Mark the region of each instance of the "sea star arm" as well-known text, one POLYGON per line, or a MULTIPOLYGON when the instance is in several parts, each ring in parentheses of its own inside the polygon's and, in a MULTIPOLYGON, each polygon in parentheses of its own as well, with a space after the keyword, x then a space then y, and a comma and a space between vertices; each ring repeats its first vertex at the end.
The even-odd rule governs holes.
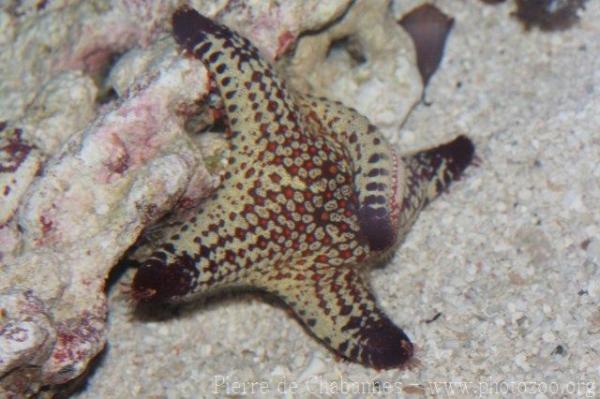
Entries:
POLYGON ((284 150, 291 138, 296 140, 304 134, 298 123, 295 106, 283 83, 273 72, 269 64, 262 59, 258 51, 247 39, 216 23, 187 7, 181 7, 173 14, 173 33, 178 44, 191 56, 201 61, 207 68, 211 78, 224 103, 232 155, 229 159, 229 168, 221 187, 195 216, 165 229, 164 240, 155 244, 156 250, 147 258, 143 260, 133 283, 135 295, 143 300, 185 300, 221 287, 244 285, 244 277, 253 262, 257 261, 259 249, 265 239, 255 235, 257 218, 253 211, 262 211, 261 215, 266 214, 264 192, 267 187, 260 180, 266 174, 282 180, 276 190, 281 190, 285 183, 296 183, 285 170, 273 168, 276 154, 284 150))
POLYGON ((346 106, 339 102, 307 95, 297 95, 296 103, 306 126, 310 126, 313 130, 330 137, 337 143, 342 143, 351 161, 355 189, 359 204, 358 216, 362 231, 369 242, 371 250, 378 251, 389 249, 398 240, 397 227, 393 223, 393 197, 396 190, 396 171, 404 167, 391 144, 369 120, 352 108, 346 106))
POLYGON ((447 189, 453 181, 460 179, 464 170, 472 161, 474 154, 474 146, 470 139, 462 135, 449 142, 429 149, 419 151, 401 157, 405 166, 405 180, 403 192, 398 194, 398 203, 401 211, 398 215, 399 236, 404 236, 415 221, 419 213, 424 207, 447 189))
POLYGON ((397 367, 405 363, 413 355, 413 347, 405 333, 391 322, 385 314, 378 307, 372 294, 358 271, 349 266, 333 267, 313 263, 308 270, 301 265, 286 267, 284 271, 277 270, 268 274, 256 284, 283 299, 294 311, 297 316, 311 333, 339 355, 354 362, 379 369, 397 367))
POLYGON ((225 26, 216 23, 188 7, 181 7, 174 14, 172 20, 175 40, 187 53, 200 60, 206 67, 223 100, 229 128, 229 137, 233 151, 251 156, 257 152, 264 151, 268 139, 284 136, 288 131, 301 132, 294 103, 283 82, 276 76, 271 67, 261 56, 258 49, 248 40, 232 31, 225 26))
POLYGON ((474 146, 466 136, 460 136, 452 141, 442 145, 403 156, 399 156, 395 148, 369 120, 352 108, 346 106, 340 102, 308 95, 296 94, 296 103, 306 125, 339 143, 344 143, 344 148, 350 160, 354 178, 354 183, 360 206, 358 213, 362 233, 367 237, 371 250, 383 252, 384 256, 400 242, 414 223, 420 211, 448 187, 452 181, 458 179, 473 158, 474 146))

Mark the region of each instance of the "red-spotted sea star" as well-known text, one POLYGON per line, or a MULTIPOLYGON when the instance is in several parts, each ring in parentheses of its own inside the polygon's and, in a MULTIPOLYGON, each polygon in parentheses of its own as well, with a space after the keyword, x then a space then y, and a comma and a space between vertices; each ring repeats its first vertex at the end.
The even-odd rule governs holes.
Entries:
POLYGON ((461 136, 451 142, 429 150, 401 156, 366 118, 340 103, 298 94, 288 89, 249 41, 185 6, 174 13, 172 22, 175 39, 188 55, 203 61, 224 102, 232 153, 222 186, 190 219, 173 222, 150 256, 142 261, 133 283, 135 295, 145 301, 186 300, 219 289, 233 287, 255 287, 280 297, 317 338, 342 357, 375 368, 401 367, 413 356, 413 346, 407 336, 380 310, 363 277, 364 268, 388 256, 406 234, 421 209, 457 178, 472 160, 474 148, 469 138, 461 136))

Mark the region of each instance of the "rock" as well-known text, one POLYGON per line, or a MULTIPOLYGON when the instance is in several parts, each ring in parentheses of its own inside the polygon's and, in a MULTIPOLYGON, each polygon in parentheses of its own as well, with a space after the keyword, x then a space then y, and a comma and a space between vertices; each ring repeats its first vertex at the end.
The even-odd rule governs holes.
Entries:
MULTIPOLYGON (((204 94, 207 83, 203 67, 196 61, 179 57, 173 43, 160 42, 146 50, 153 60, 129 87, 126 94, 115 104, 101 107, 95 119, 84 129, 71 134, 63 146, 47 145, 47 152, 59 147, 58 153, 49 155, 37 177, 41 153, 21 139, 20 130, 9 136, 8 157, 0 175, 3 181, 17 182, 10 186, 10 213, 3 214, 3 240, 12 239, 12 245, 2 248, 2 277, 0 293, 11 305, 1 324, 5 336, 16 328, 28 332, 17 348, 6 337, 0 364, 10 368, 10 382, 3 387, 9 391, 16 387, 64 383, 83 372, 92 358, 104 347, 106 328, 106 301, 104 286, 107 275, 123 254, 136 240, 143 228, 171 209, 178 201, 190 206, 212 191, 218 183, 203 166, 201 151, 183 129, 188 114, 197 111, 197 104, 204 94), (20 315, 30 312, 29 302, 16 300, 24 295, 36 299, 44 315, 23 320, 20 315), (38 371, 32 376, 33 365, 38 371)), ((56 115, 54 125, 71 127, 74 114, 67 109, 62 120, 56 115)), ((38 108, 33 108, 34 115, 25 114, 25 120, 42 120, 38 108)), ((57 84, 56 90, 66 91, 57 84)), ((55 99, 54 92, 47 96, 55 99)))
POLYGON ((413 43, 408 35, 388 11, 385 0, 368 1, 358 0, 339 21, 328 29, 304 36, 299 40, 296 51, 286 71, 287 79, 297 90, 343 101, 347 105, 354 107, 390 136, 398 131, 410 110, 420 100, 423 89, 416 63, 413 43))

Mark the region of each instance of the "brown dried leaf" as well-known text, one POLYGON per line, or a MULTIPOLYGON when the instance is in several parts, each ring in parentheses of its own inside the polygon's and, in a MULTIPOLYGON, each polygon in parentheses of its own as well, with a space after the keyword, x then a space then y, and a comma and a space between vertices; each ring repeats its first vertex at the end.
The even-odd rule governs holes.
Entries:
POLYGON ((425 4, 416 8, 404 16, 399 22, 402 26, 412 38, 416 48, 418 68, 425 86, 430 78, 437 69, 443 55, 446 39, 453 25, 454 20, 443 13, 436 7, 430 4, 425 4))

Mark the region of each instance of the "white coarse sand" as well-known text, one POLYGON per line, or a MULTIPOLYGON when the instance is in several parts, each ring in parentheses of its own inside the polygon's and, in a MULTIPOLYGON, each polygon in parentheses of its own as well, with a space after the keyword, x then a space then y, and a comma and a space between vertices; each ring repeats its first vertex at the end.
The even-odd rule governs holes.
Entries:
MULTIPOLYGON (((515 5, 510 1, 494 7, 478 1, 442 0, 434 3, 455 20, 442 63, 426 88, 426 102, 416 106, 401 130, 388 137, 406 151, 434 145, 467 133, 476 143, 479 165, 468 168, 465 177, 424 211, 395 257, 384 267, 371 272, 372 286, 383 308, 417 345, 416 362, 409 370, 376 371, 337 359, 303 330, 284 308, 271 305, 255 295, 230 296, 173 310, 165 309, 161 316, 141 317, 134 315, 125 287, 133 272, 127 272, 110 288, 109 345, 76 398, 303 397, 521 397, 542 398, 599 396, 600 388, 600 120, 600 1, 588 1, 579 23, 569 30, 552 32, 528 31, 510 14, 515 5)), ((371 93, 375 102, 387 96, 371 93)))

